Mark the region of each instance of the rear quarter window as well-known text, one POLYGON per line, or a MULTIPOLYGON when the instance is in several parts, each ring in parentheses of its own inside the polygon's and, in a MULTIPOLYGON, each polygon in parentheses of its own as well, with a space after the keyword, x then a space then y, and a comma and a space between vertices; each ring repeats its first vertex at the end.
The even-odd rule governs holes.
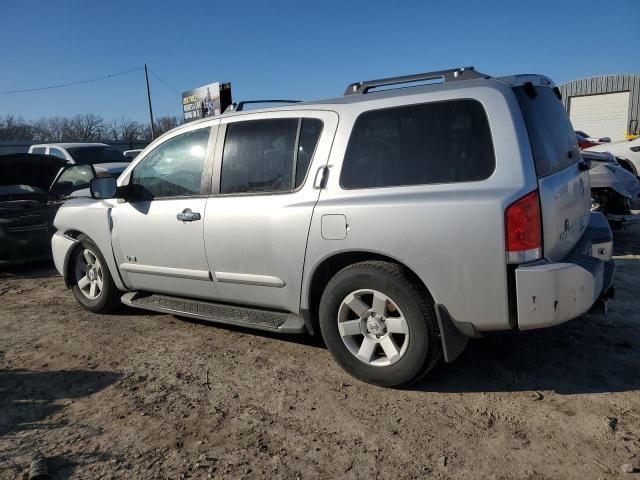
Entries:
POLYGON ((580 160, 580 154, 575 134, 567 113, 561 101, 554 90, 548 87, 535 86, 530 83, 513 88, 525 122, 534 160, 536 173, 539 178, 550 175, 571 166, 580 160))
POLYGON ((495 156, 491 134, 485 110, 477 100, 462 99, 375 110, 363 113, 356 120, 347 148, 343 164, 340 181, 342 188, 351 189, 478 181, 484 180, 491 176, 495 169, 495 156))

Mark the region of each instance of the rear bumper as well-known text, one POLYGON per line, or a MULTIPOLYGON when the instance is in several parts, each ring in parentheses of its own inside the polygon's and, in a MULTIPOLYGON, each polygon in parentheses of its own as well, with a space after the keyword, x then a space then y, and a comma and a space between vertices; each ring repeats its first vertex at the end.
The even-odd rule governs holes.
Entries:
POLYGON ((532 265, 522 266, 516 269, 516 286, 518 325, 521 330, 541 328, 559 324, 577 317, 588 311, 598 299, 612 288, 615 268, 611 255, 613 243, 611 231, 605 217, 599 213, 592 213, 589 226, 580 241, 562 261, 557 263, 539 262, 532 265))

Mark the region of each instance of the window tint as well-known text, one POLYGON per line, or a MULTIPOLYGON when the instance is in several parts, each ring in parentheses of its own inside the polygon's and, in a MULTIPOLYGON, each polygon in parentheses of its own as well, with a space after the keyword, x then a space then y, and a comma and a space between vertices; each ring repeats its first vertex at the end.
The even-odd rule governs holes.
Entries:
POLYGON ((91 164, 117 162, 130 162, 119 150, 109 146, 84 146, 82 147, 75 147, 67 148, 67 150, 74 160, 76 164, 91 164))
POLYGON ((203 168, 210 131, 208 127, 183 134, 172 138, 159 145, 146 156, 134 169, 131 178, 131 184, 141 186, 142 193, 154 197, 188 196, 200 193, 203 168))
POLYGON ((486 115, 481 104, 473 100, 455 100, 372 111, 360 115, 356 121, 347 149, 341 173, 341 186, 347 189, 475 181, 486 179, 494 172, 495 159, 491 135, 486 115))
POLYGON ((299 143, 297 151, 296 172, 296 176, 295 187, 297 188, 301 186, 305 178, 318 141, 323 127, 323 122, 317 119, 306 118, 302 120, 300 131, 299 143))
POLYGON ((293 170, 296 139, 299 119, 272 119, 232 123, 228 123, 223 153, 221 179, 221 193, 275 192, 292 191, 293 170))
POLYGON ((61 150, 54 148, 50 147, 49 150, 49 155, 55 156, 62 159, 66 159, 65 155, 64 154, 61 150))
POLYGON ((537 175, 541 177, 546 176, 566 168, 579 161, 580 155, 575 132, 574 132, 565 108, 553 89, 546 87, 537 87, 529 84, 521 87, 515 87, 514 90, 524 118, 532 150, 537 175))
POLYGON ((32 149, 31 153, 34 154, 45 154, 46 150, 46 148, 44 147, 36 147, 32 149))

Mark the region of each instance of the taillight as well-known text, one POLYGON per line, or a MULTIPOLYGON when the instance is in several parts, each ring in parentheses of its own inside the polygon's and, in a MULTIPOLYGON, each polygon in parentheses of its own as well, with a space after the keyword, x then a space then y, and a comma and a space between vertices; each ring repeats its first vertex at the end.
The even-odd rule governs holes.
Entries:
POLYGON ((508 263, 522 263, 540 259, 542 256, 542 233, 540 204, 538 191, 535 190, 515 202, 508 207, 505 212, 505 227, 507 258, 508 263))

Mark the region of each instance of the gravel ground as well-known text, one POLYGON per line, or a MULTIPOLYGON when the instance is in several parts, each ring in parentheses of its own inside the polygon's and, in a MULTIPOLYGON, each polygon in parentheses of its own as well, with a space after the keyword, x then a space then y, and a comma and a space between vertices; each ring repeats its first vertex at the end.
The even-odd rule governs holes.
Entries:
POLYGON ((47 458, 52 478, 382 478, 604 479, 637 476, 622 472, 623 463, 640 468, 640 335, 637 284, 640 279, 640 232, 616 232, 617 291, 607 316, 589 315, 550 330, 518 334, 497 334, 473 341, 455 363, 441 365, 420 384, 404 390, 378 388, 355 381, 337 367, 320 340, 306 336, 279 336, 124 309, 116 315, 100 316, 81 310, 49 263, 0 272, 0 479, 25 478, 31 455, 37 447, 47 458))

